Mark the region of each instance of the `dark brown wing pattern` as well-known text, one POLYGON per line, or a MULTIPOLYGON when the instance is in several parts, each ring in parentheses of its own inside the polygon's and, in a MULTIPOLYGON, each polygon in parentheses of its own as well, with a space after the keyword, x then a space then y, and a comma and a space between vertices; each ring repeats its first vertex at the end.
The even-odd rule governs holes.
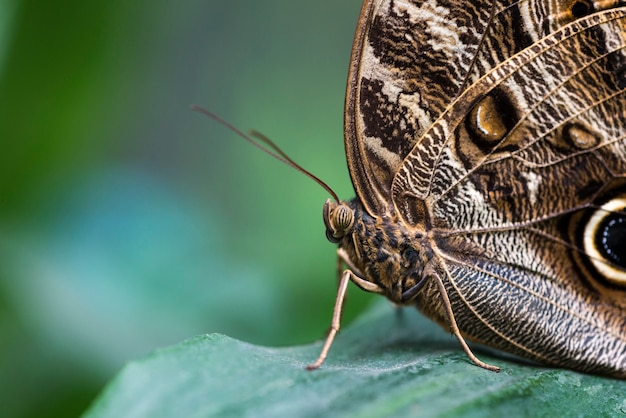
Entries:
MULTIPOLYGON (((412 258, 422 273, 434 272, 443 282, 461 333, 467 338, 541 362, 589 372, 626 377, 626 249, 626 186, 626 9, 624 1, 477 1, 442 0, 408 1, 377 0, 364 3, 353 53, 346 105, 346 152, 353 183, 366 220, 357 223, 351 236, 341 243, 346 260, 393 301, 391 271, 405 289, 416 281, 406 279, 408 247, 422 256, 412 258), (390 238, 388 248, 371 251, 372 236, 378 243, 390 238)), ((420 309, 442 324, 447 325, 438 291, 432 283, 423 287, 414 299, 420 309)))

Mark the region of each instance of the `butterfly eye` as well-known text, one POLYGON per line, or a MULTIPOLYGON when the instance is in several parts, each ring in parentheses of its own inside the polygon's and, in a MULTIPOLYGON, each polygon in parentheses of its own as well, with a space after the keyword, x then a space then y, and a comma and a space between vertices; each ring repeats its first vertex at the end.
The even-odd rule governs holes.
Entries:
POLYGON ((354 212, 350 207, 343 203, 339 204, 336 202, 328 199, 325 204, 323 210, 323 217, 326 228, 326 236, 329 241, 333 243, 338 243, 341 239, 352 227, 354 223, 354 212))
POLYGON ((352 226, 354 222, 354 211, 346 205, 342 204, 337 207, 333 213, 332 223, 337 232, 347 232, 352 226))
POLYGON ((583 237, 583 244, 585 251, 590 257, 591 264, 602 277, 614 285, 626 286, 626 195, 611 200, 595 211, 586 224, 583 237))

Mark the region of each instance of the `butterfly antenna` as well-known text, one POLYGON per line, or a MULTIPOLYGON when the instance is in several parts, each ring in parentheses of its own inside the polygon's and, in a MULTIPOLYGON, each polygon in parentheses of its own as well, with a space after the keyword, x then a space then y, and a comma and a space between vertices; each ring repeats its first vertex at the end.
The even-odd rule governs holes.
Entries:
POLYGON ((197 105, 191 105, 191 109, 203 114, 216 121, 259 149, 267 154, 298 171, 313 180, 327 191, 338 204, 339 200, 337 195, 326 183, 310 172, 295 162, 278 147, 274 142, 264 135, 257 131, 252 131, 249 136, 228 122, 211 112, 197 105))

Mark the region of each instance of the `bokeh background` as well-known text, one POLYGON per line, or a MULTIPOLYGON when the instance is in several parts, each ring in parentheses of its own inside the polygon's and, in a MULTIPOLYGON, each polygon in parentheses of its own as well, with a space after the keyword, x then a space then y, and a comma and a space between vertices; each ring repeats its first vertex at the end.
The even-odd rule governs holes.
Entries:
MULTIPOLYGON (((257 344, 276 346, 307 343, 322 337, 328 327, 334 301, 335 261, 334 247, 325 240, 321 212, 326 193, 308 179, 256 150, 215 122, 189 110, 193 102, 209 108, 243 129, 255 128, 276 140, 295 160, 329 182, 343 199, 353 197, 343 151, 342 113, 348 58, 360 4, 359 0, 295 0, 76 1, 0 0, 0 301, 0 403, 3 417, 75 416, 83 412, 107 381, 127 362, 200 333, 219 332, 257 344)), ((351 287, 345 317, 347 323, 372 299, 351 287)))

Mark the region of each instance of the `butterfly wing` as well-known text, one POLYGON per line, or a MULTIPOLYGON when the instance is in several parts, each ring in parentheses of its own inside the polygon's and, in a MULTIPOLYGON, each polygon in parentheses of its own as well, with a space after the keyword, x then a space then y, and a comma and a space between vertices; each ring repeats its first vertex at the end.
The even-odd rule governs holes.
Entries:
MULTIPOLYGON (((525 29, 528 47, 510 49, 510 56, 493 53, 501 58, 483 64, 486 52, 477 52, 462 90, 419 139, 401 163, 391 187, 392 199, 404 223, 429 230, 439 274, 446 284, 458 324, 467 337, 507 351, 547 363, 588 371, 626 376, 626 260, 611 256, 623 242, 626 204, 626 90, 626 8, 615 8, 579 17, 554 9, 542 14, 533 2, 521 2, 498 8, 484 37, 495 47, 499 37, 504 44, 514 29, 503 26, 517 24, 525 29), (602 247, 612 235, 613 246, 602 247)), ((421 309, 435 317, 441 316, 429 310, 428 301, 421 300, 421 309)))
POLYGON ((394 212, 394 208, 391 204, 391 187, 394 176, 417 141, 463 90, 472 71, 476 70, 474 59, 489 46, 484 44, 484 37, 492 21, 496 6, 489 1, 477 0, 469 3, 457 0, 416 2, 385 0, 364 1, 359 21, 352 54, 346 99, 345 126, 345 142, 347 159, 355 191, 368 212, 372 215, 394 212))

